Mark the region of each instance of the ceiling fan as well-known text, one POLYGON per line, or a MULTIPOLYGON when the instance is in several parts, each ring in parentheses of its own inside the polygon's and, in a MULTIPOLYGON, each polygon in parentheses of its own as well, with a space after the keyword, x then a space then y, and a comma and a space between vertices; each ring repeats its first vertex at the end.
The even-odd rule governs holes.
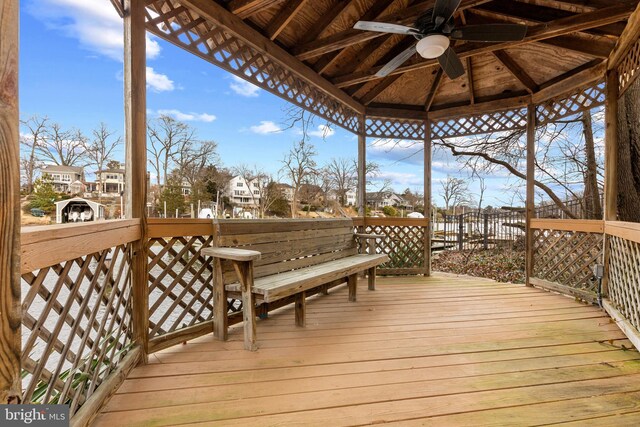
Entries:
POLYGON ((429 10, 418 18, 413 27, 389 23, 366 21, 359 21, 354 25, 354 29, 387 33, 411 35, 418 39, 417 43, 400 53, 377 72, 376 77, 385 77, 401 65, 416 53, 426 59, 437 59, 445 74, 452 80, 465 74, 464 68, 458 56, 450 46, 452 40, 487 42, 521 41, 525 38, 528 26, 516 24, 497 24, 469 25, 455 28, 453 16, 460 5, 461 0, 436 0, 433 10, 429 10))

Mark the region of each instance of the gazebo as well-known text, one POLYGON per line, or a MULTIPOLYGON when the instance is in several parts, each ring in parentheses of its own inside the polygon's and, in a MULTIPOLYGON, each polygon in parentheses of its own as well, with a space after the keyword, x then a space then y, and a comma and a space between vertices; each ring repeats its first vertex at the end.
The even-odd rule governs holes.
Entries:
MULTIPOLYGON (((2 297, 0 345, 0 397, 4 403, 33 402, 35 390, 43 389, 44 403, 55 397, 70 404, 74 426, 90 423, 136 365, 149 363, 134 378, 141 379, 163 360, 161 351, 212 332, 210 282, 214 272, 199 251, 214 240, 210 220, 147 219, 146 214, 146 130, 145 38, 147 31, 358 136, 358 227, 369 232, 403 234, 413 241, 416 265, 390 269, 387 273, 431 275, 429 217, 396 222, 364 217, 366 138, 417 140, 424 145, 425 206, 431 206, 431 140, 513 130, 527 130, 526 284, 596 303, 600 294, 583 286, 596 263, 604 265, 603 306, 632 343, 640 349, 640 225, 617 221, 617 102, 636 80, 640 66, 640 9, 638 0, 461 0, 450 23, 457 28, 494 24, 527 25, 526 35, 519 41, 450 41, 464 69, 464 75, 451 80, 438 61, 413 54, 389 73, 382 73, 385 65, 416 43, 414 34, 392 34, 354 29, 356 21, 374 21, 411 26, 440 2, 429 0, 111 0, 124 22, 125 45, 126 189, 126 220, 20 232, 18 140, 18 1, 8 1, 0 5, 0 166, 0 234, 0 293, 2 297), (544 220, 534 218, 535 128, 605 104, 606 110, 605 217, 601 220, 544 220), (59 376, 67 369, 82 369, 95 360, 106 368, 87 373, 86 387, 75 388, 59 376), (30 355, 41 341, 46 357, 41 362, 30 355), (58 282, 53 288, 42 285, 46 275, 54 275, 58 282), (37 299, 43 300, 39 319, 30 309, 37 299), (59 338, 64 324, 71 338, 59 338), (59 319, 49 326, 47 315, 59 319), (84 322, 73 322, 74 311, 84 322)), ((242 322, 233 301, 229 302, 229 324, 242 322)), ((113 405, 103 422, 116 419, 113 405)), ((591 341, 610 339, 596 333, 591 341)), ((469 285, 470 293, 483 284, 469 285)))

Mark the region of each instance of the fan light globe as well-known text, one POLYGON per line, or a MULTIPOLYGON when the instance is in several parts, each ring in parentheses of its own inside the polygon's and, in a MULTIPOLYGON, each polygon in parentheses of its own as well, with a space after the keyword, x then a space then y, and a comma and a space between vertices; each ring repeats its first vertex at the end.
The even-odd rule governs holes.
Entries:
POLYGON ((443 35, 436 34, 432 35, 429 35, 421 39, 417 44, 416 48, 419 55, 424 58, 429 59, 434 59, 439 57, 449 48, 450 42, 448 38, 443 35))

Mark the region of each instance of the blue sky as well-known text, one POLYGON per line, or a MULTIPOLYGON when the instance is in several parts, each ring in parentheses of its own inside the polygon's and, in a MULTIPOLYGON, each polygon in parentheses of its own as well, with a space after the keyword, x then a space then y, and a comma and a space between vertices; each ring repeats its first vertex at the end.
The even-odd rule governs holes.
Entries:
MULTIPOLYGON (((87 134, 102 121, 123 136, 122 23, 108 0, 26 0, 21 2, 20 104, 23 119, 35 114, 45 116, 67 128, 79 128, 87 134)), ((147 42, 148 114, 149 120, 163 113, 186 121, 198 130, 199 138, 217 141, 223 166, 230 167, 241 164, 255 165, 277 176, 284 155, 300 135, 297 129, 282 130, 286 102, 239 79, 214 66, 155 37, 149 37, 147 42)), ((422 147, 403 142, 391 152, 385 142, 368 139, 368 159, 380 163, 382 172, 379 179, 390 179, 398 192, 408 188, 422 192, 423 182, 422 152, 410 156, 422 147)), ((319 154, 317 161, 321 165, 334 157, 357 158, 357 141, 353 134, 336 127, 324 140, 320 128, 311 139, 319 154)), ((441 206, 440 183, 449 174, 458 175, 458 165, 441 153, 434 156, 433 179, 434 202, 441 206)), ((506 180, 502 175, 487 178, 488 189, 485 204, 501 206, 511 201, 504 194, 506 180)), ((476 189, 478 184, 470 180, 470 189, 476 189)), ((316 126, 322 126, 322 120, 317 120, 316 126)))

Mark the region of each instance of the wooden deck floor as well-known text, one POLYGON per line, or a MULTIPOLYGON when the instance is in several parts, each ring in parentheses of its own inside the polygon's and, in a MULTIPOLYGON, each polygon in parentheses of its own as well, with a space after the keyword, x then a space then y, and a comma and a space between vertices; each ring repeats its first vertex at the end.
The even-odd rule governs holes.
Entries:
POLYGON ((186 424, 236 426, 339 426, 387 423, 405 426, 547 425, 561 423, 578 426, 640 426, 640 357, 618 328, 599 310, 565 297, 515 285, 500 284, 485 280, 439 276, 432 278, 381 278, 376 292, 369 292, 361 281, 357 303, 348 303, 345 287, 309 302, 307 329, 295 328, 292 310, 286 309, 257 324, 260 350, 254 353, 242 350, 242 330, 233 328, 229 342, 220 343, 207 336, 151 356, 150 364, 135 369, 95 422, 99 426, 171 425, 186 424))

